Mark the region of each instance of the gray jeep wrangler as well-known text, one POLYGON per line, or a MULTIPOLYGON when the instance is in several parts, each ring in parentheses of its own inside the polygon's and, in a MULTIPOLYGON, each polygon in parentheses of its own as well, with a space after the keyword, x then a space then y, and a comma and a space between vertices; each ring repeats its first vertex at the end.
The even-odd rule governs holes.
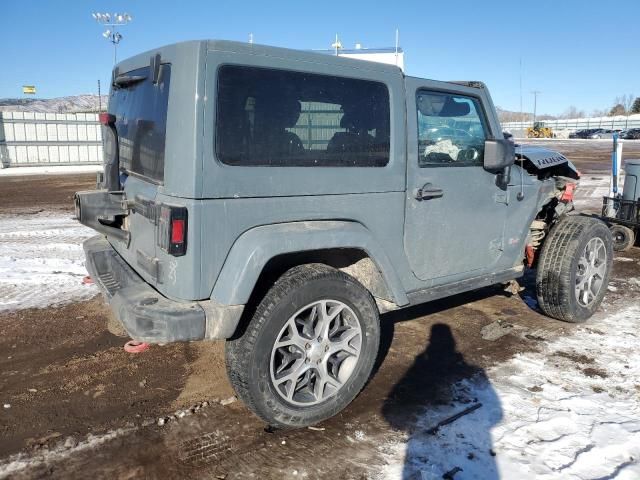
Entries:
POLYGON ((602 221, 569 214, 579 173, 562 154, 534 147, 516 147, 504 137, 488 89, 481 82, 442 82, 409 77, 393 66, 320 54, 225 41, 195 41, 166 46, 120 62, 113 72, 108 114, 101 114, 105 166, 97 190, 76 193, 76 213, 80 221, 101 233, 84 243, 88 269, 127 334, 135 340, 153 343, 225 339, 228 375, 240 399, 263 420, 276 427, 302 427, 331 417, 351 402, 367 382, 378 353, 381 313, 521 277, 526 266, 536 268, 539 309, 557 319, 576 323, 590 318, 604 297, 612 263, 612 237, 602 221))

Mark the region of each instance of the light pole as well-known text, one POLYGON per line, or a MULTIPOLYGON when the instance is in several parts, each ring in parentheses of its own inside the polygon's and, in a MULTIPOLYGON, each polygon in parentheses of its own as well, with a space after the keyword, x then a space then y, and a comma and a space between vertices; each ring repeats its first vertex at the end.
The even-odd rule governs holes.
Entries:
POLYGON ((117 62, 117 46, 123 37, 118 31, 118 27, 123 26, 132 21, 133 19, 128 13, 120 14, 116 13, 112 14, 106 13, 93 13, 92 16, 97 22, 106 27, 109 27, 102 34, 104 38, 111 42, 114 46, 114 66, 117 62))
POLYGON ((343 48, 342 45, 342 44, 339 40, 338 34, 336 32, 335 42, 330 46, 335 49, 335 55, 338 56, 339 54, 339 50, 343 48))

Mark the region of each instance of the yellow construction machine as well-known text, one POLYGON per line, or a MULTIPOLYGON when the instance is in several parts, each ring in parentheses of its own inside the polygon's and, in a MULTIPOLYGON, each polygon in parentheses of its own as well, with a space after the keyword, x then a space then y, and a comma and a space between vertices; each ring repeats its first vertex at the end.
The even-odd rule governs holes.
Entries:
POLYGON ((533 127, 527 127, 527 138, 553 138, 553 132, 551 128, 545 127, 542 122, 535 122, 533 127))

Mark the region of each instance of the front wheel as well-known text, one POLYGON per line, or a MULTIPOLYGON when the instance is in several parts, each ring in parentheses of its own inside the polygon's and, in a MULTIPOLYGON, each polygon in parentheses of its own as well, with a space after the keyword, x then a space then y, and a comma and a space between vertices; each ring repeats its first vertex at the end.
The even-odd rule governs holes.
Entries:
POLYGON ((606 225, 599 220, 590 217, 570 216, 558 222, 552 229, 542 248, 537 268, 536 285, 539 306, 546 315, 564 321, 577 323, 585 321, 593 315, 602 301, 607 290, 613 258, 612 237, 606 225))
POLYGON ((380 331, 377 307, 370 293, 353 278, 333 268, 318 263, 293 267, 279 279, 264 297, 242 336, 228 341, 226 345, 226 361, 229 378, 240 399, 255 413, 272 426, 283 428, 303 427, 317 423, 338 413, 352 401, 364 386, 370 376, 378 351, 380 331))

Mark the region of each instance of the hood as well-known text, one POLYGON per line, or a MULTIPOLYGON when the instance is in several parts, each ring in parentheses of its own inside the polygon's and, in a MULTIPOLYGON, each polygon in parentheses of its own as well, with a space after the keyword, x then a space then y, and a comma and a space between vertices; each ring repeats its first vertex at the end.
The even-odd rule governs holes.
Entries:
MULTIPOLYGON (((580 178, 580 173, 573 163, 562 154, 556 151, 534 145, 518 145, 515 146, 516 158, 518 159, 525 158, 535 170, 542 171, 554 168, 561 167, 559 171, 563 171, 562 175, 578 179, 580 178)), ((530 168, 526 168, 532 173, 530 168)))
POLYGON ((538 169, 546 169, 570 162, 563 154, 546 148, 532 145, 516 145, 515 149, 517 158, 519 159, 523 157, 528 160, 538 169))

